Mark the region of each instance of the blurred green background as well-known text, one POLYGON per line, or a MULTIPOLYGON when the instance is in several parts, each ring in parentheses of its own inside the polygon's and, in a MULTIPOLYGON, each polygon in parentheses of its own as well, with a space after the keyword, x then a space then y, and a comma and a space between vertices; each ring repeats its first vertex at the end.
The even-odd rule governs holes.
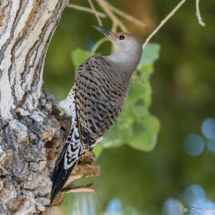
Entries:
MULTIPOLYGON (((98 192, 94 194, 65 194, 66 204, 58 210, 58 214, 86 215, 116 212, 123 214, 178 215, 183 214, 183 208, 198 205, 195 201, 208 202, 214 207, 215 197, 215 136, 207 134, 215 133, 214 119, 215 95, 215 38, 215 15, 214 11, 215 1, 211 0, 205 1, 200 1, 201 14, 207 26, 201 27, 198 23, 194 0, 187 0, 171 19, 166 23, 152 39, 145 56, 150 55, 151 62, 140 65, 135 73, 136 77, 143 75, 141 81, 145 86, 131 82, 132 95, 140 95, 134 102, 129 99, 122 113, 121 119, 117 122, 114 134, 108 133, 106 139, 96 148, 96 153, 103 150, 95 164, 101 166, 101 176, 79 182, 85 184, 94 180, 98 192), (132 133, 129 138, 125 137, 130 130, 132 133), (158 46, 160 45, 159 49, 153 51, 154 46, 158 46), (113 147, 116 142, 119 143, 120 147, 113 147), (138 111, 137 115, 132 116, 133 111, 138 111), (134 132, 139 129, 143 129, 138 134, 134 132), (211 122, 205 120, 212 117, 211 122), (154 118, 149 123, 148 118, 154 118), (153 56, 149 54, 151 49, 153 56), (141 120, 137 121, 139 115, 141 120), (118 142, 113 140, 122 140, 118 142)), ((84 55, 74 55, 78 48, 90 52, 97 41, 104 36, 91 26, 98 25, 95 15, 69 8, 65 8, 58 26, 51 41, 47 54, 44 71, 44 88, 60 100, 64 100, 74 83, 75 67, 74 60, 82 60, 84 55)), ((121 18, 127 29, 144 43, 145 39, 167 14, 178 4, 177 0, 166 1, 144 0, 109 0, 108 2, 117 8, 139 19, 148 26, 147 30, 140 27, 131 22, 121 18)), ((111 42, 104 42, 96 52, 102 55, 109 55, 111 51, 111 42)), ((104 28, 111 29, 113 23, 108 17, 102 20, 104 28)), ((74 0, 70 3, 90 7, 87 0, 74 0)), ((93 1, 97 10, 102 11, 97 2, 93 1)), ((188 213, 192 211, 184 211, 188 213)))

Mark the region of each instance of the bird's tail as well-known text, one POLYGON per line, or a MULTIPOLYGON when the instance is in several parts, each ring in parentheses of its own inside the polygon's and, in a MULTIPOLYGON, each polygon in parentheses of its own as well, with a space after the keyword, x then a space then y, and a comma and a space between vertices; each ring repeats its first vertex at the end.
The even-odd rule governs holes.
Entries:
POLYGON ((67 139, 66 143, 56 163, 53 171, 51 181, 52 179, 53 183, 51 194, 51 204, 55 197, 56 197, 57 193, 61 191, 69 177, 75 165, 79 158, 84 152, 82 148, 79 136, 78 127, 76 121, 72 126, 70 134, 67 139))

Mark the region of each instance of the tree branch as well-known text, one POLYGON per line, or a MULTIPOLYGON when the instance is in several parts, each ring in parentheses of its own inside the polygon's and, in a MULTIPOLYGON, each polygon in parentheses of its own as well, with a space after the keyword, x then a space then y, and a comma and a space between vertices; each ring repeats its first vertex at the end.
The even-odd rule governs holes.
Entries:
MULTIPOLYGON (((67 7, 78 10, 94 14, 94 11, 93 10, 86 7, 84 7, 68 3, 67 6, 67 7)), ((101 18, 105 18, 108 16, 106 14, 99 12, 97 12, 98 16, 103 17, 101 18)))
POLYGON ((200 25, 204 27, 206 25, 203 21, 201 16, 199 6, 199 1, 201 0, 196 0, 196 14, 200 25))
POLYGON ((122 11, 114 7, 107 2, 106 3, 112 11, 126 19, 134 23, 135 24, 140 26, 146 29, 147 27, 144 23, 139 20, 135 18, 130 15, 129 15, 122 11))
POLYGON ((127 32, 129 32, 122 22, 116 17, 110 9, 107 2, 103 0, 97 0, 97 1, 99 4, 101 8, 102 8, 112 21, 113 22, 113 26, 112 31, 115 32, 114 30, 116 30, 116 26, 119 26, 120 27, 122 31, 127 32))
POLYGON ((102 27, 102 23, 98 15, 97 11, 96 11, 94 6, 91 0, 88 0, 89 3, 98 21, 100 27, 101 25, 102 27))
POLYGON ((170 17, 172 17, 177 10, 184 4, 186 0, 182 0, 170 13, 165 19, 161 21, 160 25, 152 32, 146 40, 144 44, 143 45, 143 49, 144 49, 146 45, 150 40, 158 31, 167 21, 170 17))

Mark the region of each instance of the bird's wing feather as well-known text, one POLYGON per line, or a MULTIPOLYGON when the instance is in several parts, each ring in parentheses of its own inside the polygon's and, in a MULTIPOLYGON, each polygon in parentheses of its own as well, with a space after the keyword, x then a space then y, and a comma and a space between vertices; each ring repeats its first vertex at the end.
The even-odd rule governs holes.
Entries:
POLYGON ((76 72, 75 85, 76 91, 76 95, 75 99, 78 119, 79 119, 81 124, 87 131, 91 133, 91 137, 96 138, 101 137, 109 128, 114 122, 119 115, 123 106, 128 92, 128 86, 123 87, 117 74, 108 62, 104 58, 97 56, 93 56, 85 61, 78 69, 76 72))

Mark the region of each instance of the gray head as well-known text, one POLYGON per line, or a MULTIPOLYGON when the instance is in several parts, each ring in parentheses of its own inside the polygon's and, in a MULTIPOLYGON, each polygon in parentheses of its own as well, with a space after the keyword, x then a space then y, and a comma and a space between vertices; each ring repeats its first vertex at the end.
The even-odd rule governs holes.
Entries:
POLYGON ((110 40, 113 44, 115 48, 115 53, 112 55, 108 56, 104 56, 105 59, 111 63, 115 65, 118 70, 118 72, 122 74, 122 77, 124 77, 124 80, 129 80, 132 74, 136 68, 139 63, 142 53, 142 44, 139 39, 132 35, 133 34, 125 33, 114 33, 104 28, 97 26, 92 26, 109 38, 110 40))

